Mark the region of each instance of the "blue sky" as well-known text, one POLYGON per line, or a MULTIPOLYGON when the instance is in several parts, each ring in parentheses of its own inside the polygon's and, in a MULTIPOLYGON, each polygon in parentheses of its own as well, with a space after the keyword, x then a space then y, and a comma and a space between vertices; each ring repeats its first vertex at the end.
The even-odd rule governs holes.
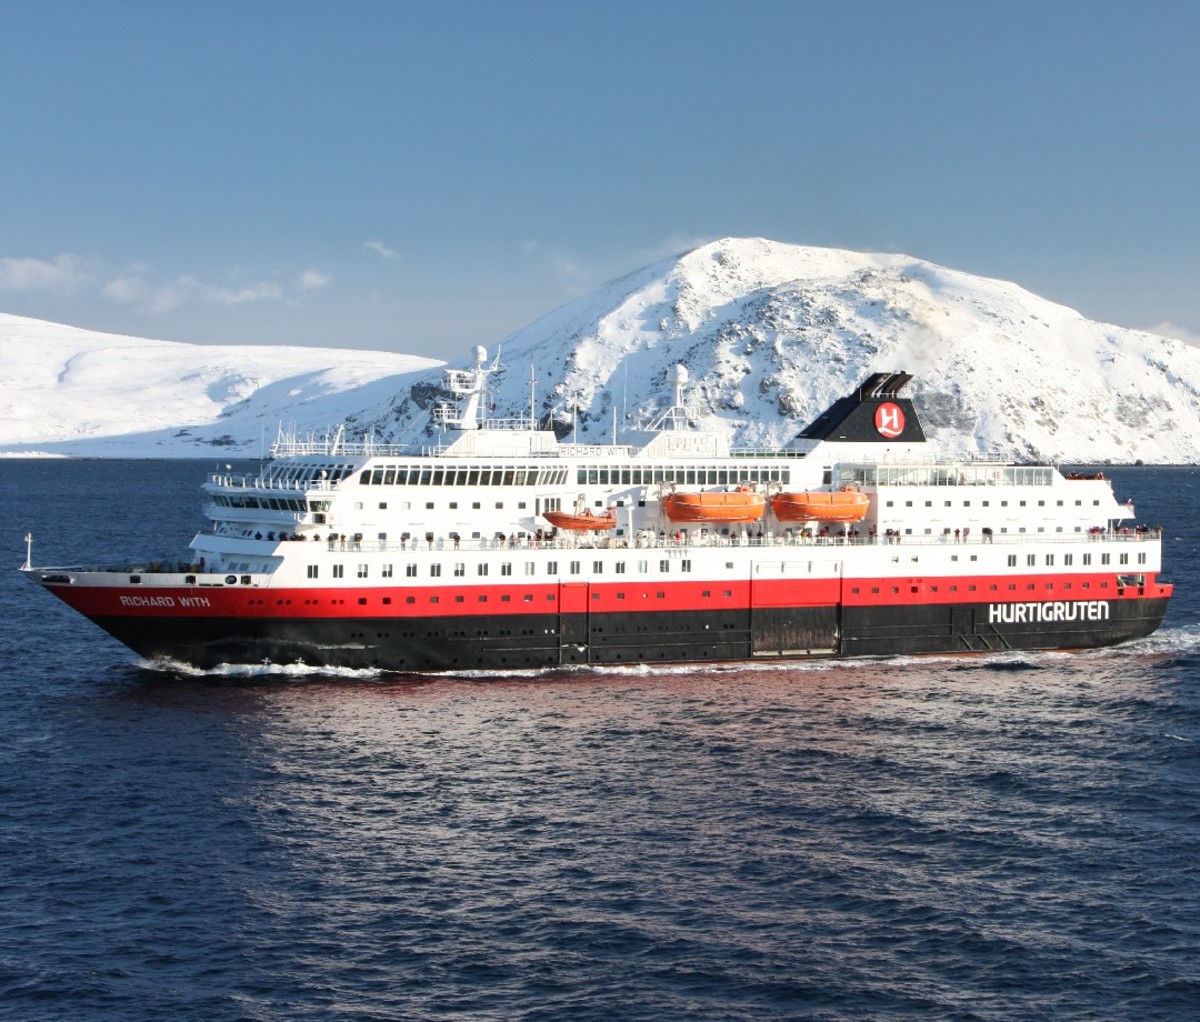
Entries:
POLYGON ((612 278, 703 241, 731 235, 906 254, 1019 284, 1104 321, 1200 336, 1200 4, 1165 2, 721 2, 406 2, 0 0, 0 311, 141 336, 198 342, 326 344, 452 357, 503 336, 612 278))

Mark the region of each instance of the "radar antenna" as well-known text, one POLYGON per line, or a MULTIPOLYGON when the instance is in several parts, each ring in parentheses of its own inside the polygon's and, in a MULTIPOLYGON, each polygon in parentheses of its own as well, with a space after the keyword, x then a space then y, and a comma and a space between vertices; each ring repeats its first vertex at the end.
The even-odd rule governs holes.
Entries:
POLYGON ((674 388, 673 404, 650 424, 650 429, 658 431, 679 431, 688 429, 691 420, 695 418, 695 410, 686 404, 684 398, 684 388, 690 378, 687 368, 681 364, 676 364, 669 375, 674 388))

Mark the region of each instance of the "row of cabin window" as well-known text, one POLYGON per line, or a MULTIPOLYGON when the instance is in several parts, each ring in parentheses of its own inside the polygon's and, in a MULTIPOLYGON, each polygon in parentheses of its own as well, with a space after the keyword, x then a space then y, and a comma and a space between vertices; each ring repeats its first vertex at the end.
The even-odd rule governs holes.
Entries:
MULTIPOLYGON (((1059 584, 1064 591, 1073 589, 1073 583, 1068 581, 1059 584)), ((960 587, 956 584, 950 584, 946 590, 950 592, 958 592, 960 587)), ((1019 586, 1015 583, 1010 583, 1006 586, 1008 591, 1016 591, 1019 586)), ((1086 580, 1080 583, 1081 589, 1090 589, 1092 584, 1086 580)), ((977 592, 977 585, 969 584, 965 587, 968 592, 977 592)), ((1049 582, 1044 584, 1045 590, 1055 590, 1055 583, 1049 582)), ((1036 590, 1037 584, 1031 582, 1026 584, 1026 590, 1036 590)), ((877 585, 869 589, 871 594, 879 594, 881 590, 877 585)), ((988 591, 998 591, 998 584, 993 583, 988 585, 988 591)), ((939 592, 939 585, 929 585, 929 592, 939 592)), ((900 592, 900 586, 890 586, 890 592, 896 594, 900 592)), ((1108 581, 1102 581, 1098 583, 1098 588, 1109 588, 1108 581)), ((860 587, 851 587, 851 594, 860 594, 860 587)), ((911 587, 912 592, 918 592, 918 586, 911 587)))
MULTIPOLYGON (((468 574, 466 562, 452 562, 452 577, 464 577, 468 574)), ((395 564, 388 563, 380 566, 380 578, 395 578, 395 564)), ((478 562, 476 566, 476 577, 490 576, 490 562, 478 562)), ((500 577, 513 576, 513 563, 503 562, 498 565, 500 577)), ((575 575, 582 573, 582 562, 578 560, 568 561, 568 573, 575 575)), ((362 579, 369 577, 369 564, 358 563, 355 577, 362 579)), ((418 564, 404 564, 405 577, 418 577, 418 564)), ((429 577, 442 577, 442 563, 429 564, 429 577)), ((650 560, 638 560, 636 573, 647 574, 650 570, 650 560)), ((545 566, 547 575, 558 576, 558 561, 548 561, 545 566)), ((523 575, 530 576, 536 575, 536 562, 524 562, 523 575)), ((345 565, 332 565, 332 578, 345 578, 345 565)), ((670 573, 671 560, 661 559, 658 563, 658 572, 664 574, 670 573)), ((603 575, 605 566, 603 561, 595 560, 592 565, 592 575, 603 575)), ((628 568, 625 561, 613 563, 613 574, 625 574, 628 568)), ((689 573, 692 568, 691 560, 679 560, 679 573, 689 573)), ((319 578, 319 565, 307 565, 307 578, 319 578)), ((1063 567, 1074 566, 1074 553, 1062 554, 1063 567)), ((1044 559, 1045 567, 1055 566, 1056 554, 1045 554, 1044 559)), ((1087 567, 1092 564, 1092 553, 1083 553, 1080 564, 1087 567)), ((1100 565, 1111 565, 1111 553, 1100 553, 1100 565)), ((1118 554, 1118 562, 1121 566, 1130 564, 1128 552, 1118 554)), ((1037 554, 1028 554, 1025 561, 1028 567, 1036 567, 1037 554)), ((1017 567, 1018 555, 1007 555, 1007 567, 1017 567)), ((1139 551, 1136 564, 1147 564, 1147 554, 1139 551)))
POLYGON ((1052 485, 1056 472, 1053 468, 1044 466, 935 465, 882 465, 878 466, 838 466, 838 485, 847 484, 891 486, 929 486, 970 485, 1007 486, 1052 485))
MULTIPOLYGON (((463 562, 456 562, 451 565, 453 577, 466 577, 467 565, 463 562)), ((380 578, 395 578, 394 564, 387 563, 380 566, 380 578)), ((488 577, 490 573, 490 563, 481 562, 476 565, 476 577, 488 577)), ((359 563, 356 567, 355 578, 364 579, 369 577, 369 564, 359 563)), ((582 562, 578 560, 568 561, 568 574, 577 575, 582 573, 582 562)), ((662 558, 658 563, 658 574, 670 574, 672 561, 662 558)), ((442 563, 429 564, 429 577, 443 577, 442 563)), ((677 562, 679 573, 690 573, 692 569, 692 560, 684 559, 677 562)), ((548 561, 545 565, 547 576, 558 576, 558 561, 548 561)), ((509 562, 499 564, 500 576, 513 576, 513 564, 509 562)), ((650 572, 650 560, 638 560, 636 573, 645 574, 650 572)), ((336 579, 345 578, 345 565, 332 565, 332 577, 336 579)), ((418 564, 405 564, 405 577, 413 578, 418 576, 418 564)), ((592 566, 592 575, 604 574, 604 561, 594 560, 592 566)), ((524 562, 524 576, 536 575, 536 562, 524 562)), ((626 561, 613 563, 613 574, 626 574, 626 561)), ((320 578, 318 565, 307 565, 307 578, 320 578)))
MULTIPOLYGON (((990 507, 992 502, 988 500, 981 500, 979 506, 990 507)), ((961 502, 961 507, 972 507, 971 500, 965 500, 961 502)), ((1009 507, 1009 500, 1000 500, 999 507, 1009 507)), ((890 508, 895 506, 895 501, 889 500, 885 502, 885 506, 890 508)), ((927 508, 932 508, 933 500, 926 500, 923 505, 927 508)), ((1043 508, 1046 504, 1046 500, 1038 500, 1035 505, 1043 508)), ((948 508, 953 506, 953 502, 949 500, 944 500, 944 507, 948 508)), ((904 507, 913 507, 914 503, 911 499, 904 503, 904 507)), ((1018 506, 1027 507, 1027 500, 1019 500, 1018 506)), ((1065 502, 1061 499, 1056 501, 1056 506, 1063 507, 1065 502)), ((1074 501, 1074 506, 1081 507, 1083 502, 1078 499, 1074 501)), ((1100 506, 1100 499, 1093 499, 1093 506, 1100 506)))
POLYGON ((327 463, 322 465, 284 466, 276 465, 268 469, 263 478, 266 483, 281 483, 300 484, 318 482, 335 483, 352 474, 355 468, 354 464, 327 463))
MULTIPOLYGON (((441 595, 430 595, 426 597, 428 604, 437 604, 441 602, 441 595)), ((499 602, 512 602, 512 594, 505 593, 497 595, 499 602)), ((523 593, 522 602, 531 603, 536 599, 532 593, 523 593)), ((480 603, 489 602, 489 594, 478 594, 475 599, 480 603)), ((455 594, 452 602, 461 603, 467 602, 464 594, 455 594)), ((410 595, 403 598, 406 604, 411 605, 417 603, 417 597, 410 595)), ((549 593, 545 595, 545 602, 556 602, 557 598, 556 593, 549 593)), ((726 589, 722 591, 722 597, 728 599, 733 597, 733 590, 726 589)), ((393 601, 391 596, 383 596, 380 601, 384 605, 390 605, 393 601)), ((655 598, 661 600, 666 598, 666 591, 655 591, 655 598)), ((624 591, 613 594, 617 600, 625 600, 627 595, 624 591)), ((712 590, 702 590, 701 598, 712 598, 712 590)), ((360 597, 356 600, 359 605, 368 605, 368 597, 360 597)), ((289 599, 275 601, 282 605, 289 605, 293 602, 289 599)), ((320 600, 307 600, 303 602, 307 605, 319 604, 320 600)), ((599 600, 602 596, 597 591, 591 594, 593 600, 599 600)), ((345 600, 331 600, 331 604, 344 604, 345 600)), ((642 599, 648 599, 650 594, 646 592, 641 592, 642 599)), ((264 600, 257 600, 250 603, 264 604, 264 600)))
POLYGON ((239 494, 214 495, 212 499, 217 506, 236 508, 245 508, 287 511, 298 513, 328 511, 331 502, 327 500, 306 502, 302 499, 270 497, 258 497, 239 494))
MULTIPOLYGON (((1073 566, 1075 554, 1067 553, 1062 555, 1063 566, 1073 566)), ((1081 565, 1086 566, 1092 565, 1093 554, 1084 552, 1081 556, 1081 565)), ((1100 553, 1100 565, 1111 565, 1111 553, 1100 553)), ((1119 556, 1118 564, 1129 565, 1129 552, 1121 552, 1119 556)), ((1045 566, 1054 566, 1056 554, 1045 554, 1045 566)), ((1027 554, 1026 559, 1026 566, 1036 566, 1036 554, 1027 554)), ((1140 551, 1137 555, 1137 564, 1147 564, 1147 554, 1140 551)), ((1017 555, 1009 554, 1007 560, 1008 566, 1013 567, 1017 565, 1017 555)))
MULTIPOLYGON (((1000 527, 994 530, 994 534, 999 535, 1008 534, 1010 530, 1006 527, 1000 527)), ((1016 529, 1016 534, 1027 534, 1029 530, 1025 526, 1021 526, 1016 529)), ((934 528, 927 527, 923 529, 923 535, 929 536, 934 534, 934 528)), ((1043 534, 1047 531, 1045 526, 1038 526, 1034 531, 1039 534, 1043 534)), ((1082 534, 1084 530, 1080 524, 1073 527, 1073 532, 1082 534)), ((945 536, 951 535, 952 530, 946 526, 940 533, 945 536)), ((905 528, 902 534, 911 536, 915 531, 911 528, 905 528)), ((1064 527, 1060 525, 1054 528, 1054 533, 1064 533, 1064 527)))
POLYGON ((733 485, 747 483, 779 482, 785 484, 790 483, 790 468, 755 468, 741 467, 731 468, 695 467, 688 468, 638 467, 582 467, 577 470, 577 485, 643 485, 657 483, 673 483, 681 485, 733 485))
POLYGON ((497 468, 474 466, 453 467, 445 466, 386 466, 361 471, 359 481, 361 485, 436 486, 487 486, 562 485, 567 482, 568 469, 564 467, 545 467, 497 468))
MULTIPOLYGON (((549 498, 545 500, 546 510, 558 510, 561 498, 549 498)), ((412 510, 412 502, 402 502, 396 506, 402 510, 412 510)), ((461 507, 458 501, 450 501, 447 506, 449 510, 457 510, 461 507)), ((386 510, 390 507, 388 501, 382 501, 378 503, 378 510, 386 510)), ((471 503, 471 510, 481 510, 482 502, 476 501, 471 503)), ((434 510, 436 505, 433 501, 425 502, 425 510, 434 510)), ((527 501, 519 501, 516 505, 518 510, 527 509, 527 501)), ((354 502, 354 509, 360 511, 364 509, 364 502, 354 502)), ((496 501, 494 507, 498 510, 504 509, 505 505, 503 501, 496 501)), ((381 532, 379 539, 386 539, 386 534, 381 532)), ((602 506, 602 502, 598 502, 598 506, 602 506)))

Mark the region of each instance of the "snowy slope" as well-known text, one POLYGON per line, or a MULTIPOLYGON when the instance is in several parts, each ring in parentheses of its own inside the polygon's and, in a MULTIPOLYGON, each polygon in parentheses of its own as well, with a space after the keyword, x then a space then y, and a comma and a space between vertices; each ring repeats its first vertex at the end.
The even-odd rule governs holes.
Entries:
POLYGON ((148 340, 105 334, 14 316, 0 315, 0 451, 54 453, 81 456, 184 457, 210 455, 217 449, 228 455, 258 455, 264 434, 269 442, 282 422, 303 432, 320 431, 370 410, 373 414, 406 384, 405 375, 439 365, 434 360, 386 353, 298 347, 210 346, 148 340))
MULTIPOLYGON (((1006 282, 980 278, 901 255, 855 253, 783 244, 760 239, 726 239, 645 268, 547 316, 504 341, 501 372, 491 395, 497 417, 528 410, 530 364, 537 365, 539 414, 551 413, 565 427, 579 408, 579 440, 609 441, 614 407, 620 426, 648 418, 671 394, 666 375, 675 362, 687 364, 706 426, 727 430, 738 445, 785 442, 833 400, 853 389, 869 371, 905 369, 917 375, 911 388, 932 438, 946 451, 979 451, 1071 462, 1109 461, 1188 462, 1200 460, 1200 350, 1175 340, 1095 322, 1006 282)), ((399 400, 377 428, 404 440, 426 435, 434 374, 399 400)))
MULTIPOLYGON (((619 431, 648 420, 670 397, 668 374, 676 362, 688 365, 701 420, 744 446, 784 443, 829 403, 853 389, 870 371, 904 369, 917 375, 911 389, 934 441, 948 451, 978 451, 1067 462, 1119 461, 1200 462, 1200 350, 1175 340, 1094 322, 1009 283, 981 278, 904 256, 819 249, 756 239, 725 239, 644 268, 548 315, 506 339, 490 396, 496 417, 523 415, 529 409, 531 365, 537 367, 537 410, 566 434, 577 416, 580 441, 609 441, 615 412, 619 431)), ((124 338, 0 315, 0 450, 49 451, 80 455, 190 456, 214 452, 255 454, 281 423, 309 433, 348 419, 354 434, 373 430, 377 438, 426 442, 433 434, 428 410, 441 398, 442 375, 432 360, 375 352, 269 347, 211 347, 124 338)))

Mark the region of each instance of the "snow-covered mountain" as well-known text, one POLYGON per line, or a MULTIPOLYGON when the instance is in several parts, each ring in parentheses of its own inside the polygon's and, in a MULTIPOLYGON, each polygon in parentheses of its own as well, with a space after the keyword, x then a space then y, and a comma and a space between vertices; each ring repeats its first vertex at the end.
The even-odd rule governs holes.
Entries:
MULTIPOLYGON (((962 273, 903 255, 869 254, 790 245, 759 239, 724 239, 640 270, 535 322, 503 342, 503 369, 489 394, 496 416, 518 415, 529 408, 530 365, 537 366, 539 415, 551 414, 565 431, 579 408, 579 441, 610 441, 615 407, 618 426, 646 420, 671 397, 668 373, 677 362, 687 365, 704 425, 728 431, 737 445, 780 444, 874 370, 907 370, 917 376, 911 387, 929 434, 947 452, 986 452, 1075 463, 1101 461, 1192 462, 1200 460, 1200 350, 1177 340, 1098 323, 1009 283, 962 273)), ((429 432, 430 379, 422 380, 375 425, 379 434, 410 440, 429 432)))
MULTIPOLYGON (((725 239, 642 269, 548 315, 504 340, 489 399, 498 418, 529 413, 531 367, 536 367, 536 410, 565 434, 576 424, 579 441, 609 441, 614 430, 642 424, 670 400, 669 373, 678 362, 687 365, 693 384, 691 396, 703 425, 728 431, 736 445, 780 444, 872 371, 902 369, 916 374, 912 389, 930 435, 946 451, 980 451, 1069 462, 1117 461, 1200 462, 1200 350, 1182 342, 1092 321, 1009 283, 981 278, 904 256, 819 249, 756 239, 725 239)), ((255 454, 281 423, 305 434, 348 420, 354 435, 372 431, 378 439, 429 441, 430 408, 446 396, 434 361, 407 356, 329 349, 199 346, 119 337, 0 315, 0 449, 111 456, 255 454)))
POLYGON ((280 425, 319 434, 343 421, 354 422, 366 409, 373 415, 409 383, 408 376, 442 363, 416 356, 325 348, 197 345, 132 338, 0 314, 0 452, 112 457, 258 456, 264 439, 273 440, 280 425))

